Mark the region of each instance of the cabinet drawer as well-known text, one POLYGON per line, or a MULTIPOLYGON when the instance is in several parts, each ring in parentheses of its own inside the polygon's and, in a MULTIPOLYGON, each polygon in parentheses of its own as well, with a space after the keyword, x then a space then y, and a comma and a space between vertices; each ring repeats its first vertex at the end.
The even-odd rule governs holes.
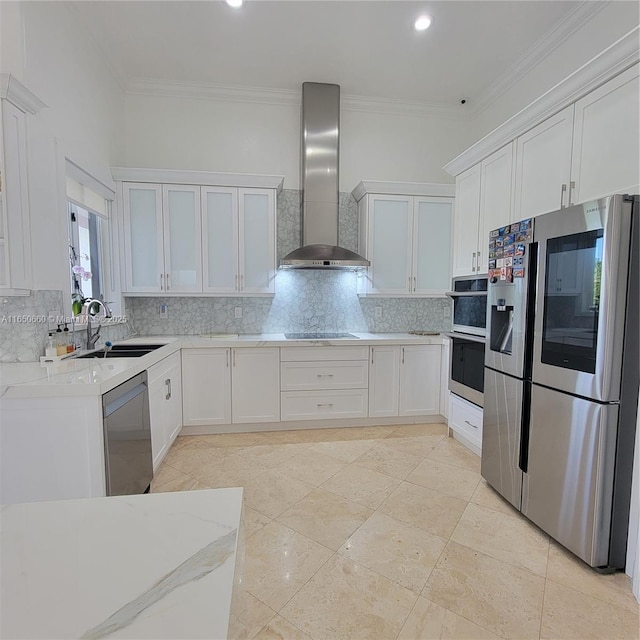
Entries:
POLYGON ((325 389, 354 389, 361 388, 366 389, 368 385, 368 361, 352 361, 300 362, 282 362, 280 366, 281 370, 281 391, 287 391, 325 389))
POLYGON ((281 362, 302 362, 325 361, 335 361, 368 360, 368 346, 346 346, 342 347, 326 346, 310 346, 308 347, 281 347, 281 362))
POLYGON ((367 416, 368 394, 368 389, 355 389, 351 390, 315 391, 287 391, 281 393, 281 421, 307 420, 329 418, 354 418, 367 416))
POLYGON ((454 431, 465 437, 480 446, 482 441, 482 428, 483 410, 475 405, 453 394, 450 395, 449 418, 449 427, 454 431))
POLYGON ((149 386, 156 380, 164 376, 166 372, 175 367, 181 367, 181 356, 180 351, 176 351, 176 352, 153 365, 147 370, 148 380, 149 386))

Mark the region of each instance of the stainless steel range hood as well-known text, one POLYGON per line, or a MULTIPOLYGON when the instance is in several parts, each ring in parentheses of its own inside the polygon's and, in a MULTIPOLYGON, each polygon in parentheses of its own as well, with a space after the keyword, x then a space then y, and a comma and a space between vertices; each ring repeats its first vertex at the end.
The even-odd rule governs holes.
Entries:
POLYGON ((302 87, 301 178, 302 201, 301 248, 294 250, 281 260, 281 268, 360 269, 369 266, 370 262, 350 250, 337 246, 338 234, 339 127, 340 101, 340 86, 332 84, 306 82, 302 87))

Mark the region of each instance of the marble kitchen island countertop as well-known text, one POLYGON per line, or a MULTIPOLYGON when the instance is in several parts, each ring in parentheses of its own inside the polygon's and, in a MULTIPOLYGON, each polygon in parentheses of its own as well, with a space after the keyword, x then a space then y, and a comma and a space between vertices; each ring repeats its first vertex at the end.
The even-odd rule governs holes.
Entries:
POLYGON ((227 638, 234 584, 239 584, 242 549, 238 542, 242 508, 242 488, 208 490, 8 505, 1 508, 0 544, 1 605, 0 638, 158 638, 227 638))

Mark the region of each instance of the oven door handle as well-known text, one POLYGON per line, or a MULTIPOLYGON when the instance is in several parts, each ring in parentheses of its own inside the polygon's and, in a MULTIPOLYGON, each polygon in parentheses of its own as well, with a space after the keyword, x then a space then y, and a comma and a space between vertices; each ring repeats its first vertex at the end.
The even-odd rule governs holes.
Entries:
POLYGON ((444 335, 452 339, 456 339, 465 340, 472 342, 476 342, 486 344, 487 340, 485 336, 480 336, 472 334, 456 333, 452 332, 444 333, 444 335))

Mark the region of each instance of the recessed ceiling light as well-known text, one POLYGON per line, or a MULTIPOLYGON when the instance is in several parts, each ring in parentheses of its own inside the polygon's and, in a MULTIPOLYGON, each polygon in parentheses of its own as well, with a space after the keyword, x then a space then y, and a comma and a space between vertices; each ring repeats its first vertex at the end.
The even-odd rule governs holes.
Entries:
POLYGON ((415 20, 414 26, 415 30, 419 31, 423 31, 429 28, 430 24, 431 26, 432 18, 428 15, 423 15, 415 20))
POLYGON ((226 3, 230 6, 234 8, 238 8, 242 6, 243 2, 243 0, 226 0, 226 3))

